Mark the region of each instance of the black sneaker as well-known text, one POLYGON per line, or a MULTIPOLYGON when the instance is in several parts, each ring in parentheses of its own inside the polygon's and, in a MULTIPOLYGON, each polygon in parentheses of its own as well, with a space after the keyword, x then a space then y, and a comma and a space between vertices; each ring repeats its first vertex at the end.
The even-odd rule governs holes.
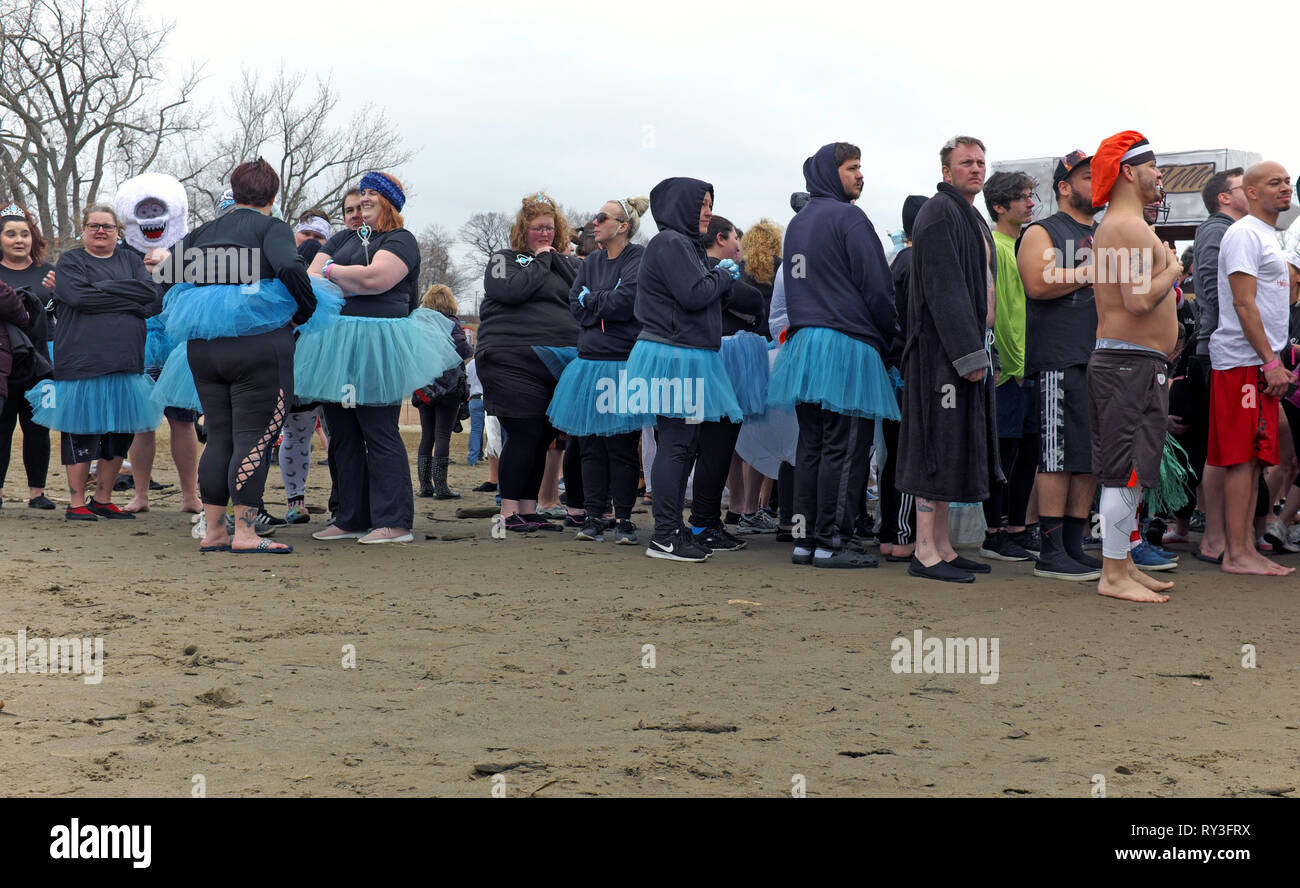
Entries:
POLYGON ((700 546, 696 544, 694 540, 679 530, 669 537, 665 538, 653 538, 646 550, 646 555, 650 557, 668 560, 691 562, 703 562, 709 557, 710 553, 700 546))
POLYGON ((93 499, 87 501, 86 505, 90 512, 96 516, 102 518, 117 520, 136 519, 136 514, 125 512, 111 502, 105 503, 100 503, 93 499))
POLYGON ((535 532, 537 528, 530 522, 526 521, 517 514, 512 514, 505 519, 504 524, 505 529, 509 532, 530 533, 535 532))
POLYGON ((531 524, 535 530, 541 531, 562 532, 561 526, 552 522, 546 517, 538 513, 532 513, 520 516, 523 520, 531 524))
POLYGON ((473 492, 490 492, 495 493, 498 489, 498 485, 493 482, 484 482, 473 488, 473 492))
POLYGON ((815 553, 811 560, 812 567, 819 568, 853 569, 878 567, 878 561, 875 557, 869 554, 855 552, 846 547, 832 553, 829 557, 817 557, 815 553))
POLYGON ((274 516, 267 512, 264 506, 259 508, 255 521, 255 530, 260 536, 270 535, 263 532, 269 528, 273 534, 275 529, 286 526, 288 522, 285 519, 274 516))
POLYGON ((711 551, 735 551, 746 547, 746 542, 729 534, 721 524, 702 528, 689 528, 695 540, 711 551))
POLYGON ((604 542, 604 521, 589 517, 582 523, 581 529, 575 534, 575 539, 585 541, 604 542))
POLYGON ((1029 561, 1035 557, 1026 550, 1014 542, 1006 530, 1000 530, 995 533, 985 535, 984 543, 978 553, 982 557, 1000 561, 1017 562, 1029 561))
POLYGON ((29 508, 44 510, 52 510, 56 509, 56 504, 43 494, 29 500, 27 504, 29 508))
POLYGON ((629 521, 618 521, 615 530, 615 542, 619 545, 634 545, 638 543, 637 531, 633 522, 629 521))
POLYGON ((1072 559, 1062 551, 1054 554, 1048 559, 1039 558, 1035 564, 1034 575, 1038 577, 1060 579, 1070 581, 1090 581, 1100 579, 1101 574, 1100 570, 1086 566, 1072 559))
MULTIPOLYGON (((561 526, 567 529, 579 529, 584 527, 589 519, 585 516, 575 518, 572 514, 566 514, 561 526)), ((600 523, 603 525, 603 521, 600 523)))
POLYGON ((1041 551, 1041 539, 1038 525, 1032 525, 1022 531, 1007 535, 1011 542, 1029 554, 1032 558, 1037 559, 1041 551))

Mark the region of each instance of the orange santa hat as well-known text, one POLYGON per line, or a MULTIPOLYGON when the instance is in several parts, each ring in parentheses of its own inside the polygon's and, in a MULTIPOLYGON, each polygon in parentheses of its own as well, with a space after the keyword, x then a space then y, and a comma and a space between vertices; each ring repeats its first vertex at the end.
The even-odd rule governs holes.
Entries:
POLYGON ((1130 130, 1118 133, 1102 141, 1091 161, 1092 183, 1092 198, 1094 206, 1100 207, 1109 202, 1111 190, 1118 178, 1121 166, 1125 164, 1137 165, 1155 160, 1155 155, 1146 138, 1139 132, 1130 130))

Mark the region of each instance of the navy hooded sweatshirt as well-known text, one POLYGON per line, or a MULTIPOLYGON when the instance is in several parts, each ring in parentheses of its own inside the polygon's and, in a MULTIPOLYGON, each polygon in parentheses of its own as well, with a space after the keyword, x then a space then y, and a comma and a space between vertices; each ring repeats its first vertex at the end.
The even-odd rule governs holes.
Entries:
POLYGON ((834 159, 834 144, 827 144, 804 163, 804 174, 811 199, 790 223, 785 236, 782 273, 791 335, 801 327, 828 327, 867 343, 883 355, 898 327, 891 274, 884 250, 867 216, 847 200, 834 159))
POLYGON ((580 327, 578 338, 578 357, 589 360, 626 360, 642 328, 635 316, 639 270, 646 248, 641 245, 628 243, 614 260, 603 249, 588 255, 581 263, 569 295, 569 306, 580 327), (579 296, 585 286, 589 291, 579 304, 579 296))
MULTIPOLYGON (((745 273, 742 265, 742 276, 734 281, 731 291, 723 300, 722 323, 722 336, 729 336, 739 332, 751 332, 767 336, 767 318, 763 294, 745 273)), ((708 255, 707 264, 710 269, 716 268, 721 260, 708 255)))
POLYGON ((713 194, 710 183, 685 177, 664 179, 651 192, 651 211, 659 231, 646 248, 640 267, 635 315, 643 327, 638 339, 684 347, 716 350, 720 348, 722 332, 722 301, 732 287, 732 277, 724 270, 708 268, 698 224, 705 194, 713 194))

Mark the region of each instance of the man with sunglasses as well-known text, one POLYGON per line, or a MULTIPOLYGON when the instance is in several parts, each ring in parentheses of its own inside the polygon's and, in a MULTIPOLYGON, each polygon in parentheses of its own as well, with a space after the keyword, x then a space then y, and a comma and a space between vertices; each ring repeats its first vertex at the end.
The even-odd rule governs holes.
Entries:
POLYGON ((1101 562, 1083 552, 1084 535, 1097 486, 1092 471, 1091 432, 1088 408, 1087 367, 1096 343, 1097 317, 1093 291, 1094 271, 1092 244, 1095 229, 1091 182, 1091 157, 1078 149, 1057 160, 1052 185, 1059 211, 1030 225, 1023 234, 1016 257, 1026 296, 1026 373, 1036 376, 1040 410, 1041 454, 1037 483, 1040 535, 1040 547, 1035 576, 1075 581, 1099 579, 1101 562))
POLYGON ((1029 561, 1036 553, 1026 527, 1026 515, 1039 455, 1038 408, 1035 380, 1025 374, 1025 332, 1026 298, 1014 251, 1023 226, 1029 224, 1038 201, 1034 191, 1038 182, 1023 171, 1001 171, 988 178, 983 193, 990 219, 994 221, 993 237, 997 263, 994 341, 999 362, 996 380, 997 427, 1000 460, 1007 483, 995 485, 984 505, 987 531, 980 553, 983 557, 1005 561, 1029 561))

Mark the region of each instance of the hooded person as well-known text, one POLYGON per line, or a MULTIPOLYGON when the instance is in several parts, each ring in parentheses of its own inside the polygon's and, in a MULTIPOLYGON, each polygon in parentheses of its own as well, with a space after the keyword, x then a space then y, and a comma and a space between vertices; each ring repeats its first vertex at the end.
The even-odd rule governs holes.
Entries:
MULTIPOLYGON (((145 173, 122 182, 115 197, 114 208, 122 223, 123 237, 128 247, 143 255, 154 249, 169 250, 188 233, 188 197, 182 184, 172 176, 158 173, 145 173)), ((198 513, 201 509, 198 493, 198 440, 194 427, 199 412, 183 398, 174 404, 155 400, 163 406, 169 426, 171 452, 182 490, 181 512, 198 513)), ((135 495, 123 510, 132 513, 149 511, 149 498, 156 447, 156 432, 150 431, 136 434, 129 455, 135 495)), ((160 314, 146 320, 145 371, 156 383, 169 356, 176 346, 166 334, 160 314)))
POLYGON ((951 552, 947 515, 949 502, 979 502, 989 497, 991 480, 1004 480, 998 464, 991 353, 991 333, 988 329, 989 303, 997 269, 991 231, 971 203, 983 187, 984 144, 970 137, 957 137, 944 146, 940 159, 945 179, 917 214, 914 230, 914 256, 907 316, 907 338, 902 361, 904 387, 897 488, 918 498, 917 548, 908 567, 910 575, 952 582, 973 583, 973 572, 989 572, 989 567, 951 552))
MULTIPOLYGON (((700 563, 712 553, 711 540, 730 550, 744 545, 716 524, 694 532, 682 523, 682 508, 688 476, 698 454, 704 453, 714 438, 730 437, 719 420, 739 423, 744 416, 718 352, 722 336, 722 302, 740 273, 737 263, 727 258, 710 270, 702 237, 712 216, 714 191, 709 182, 678 176, 661 181, 650 193, 651 212, 660 231, 647 246, 640 268, 635 314, 643 328, 628 358, 627 387, 620 395, 620 409, 658 425, 658 444, 652 468, 654 535, 645 553, 650 557, 700 563)), ((729 451, 720 469, 724 478, 731 459, 729 451)))
POLYGON ((774 367, 768 393, 768 405, 797 412, 799 431, 794 482, 794 511, 810 524, 811 542, 796 539, 792 562, 822 567, 851 568, 876 566, 874 557, 847 549, 865 484, 876 419, 898 419, 898 406, 881 355, 898 328, 890 270, 880 241, 868 217, 850 202, 860 196, 863 183, 860 148, 841 142, 822 146, 803 166, 811 201, 792 220, 786 232, 782 272, 789 325, 787 339, 774 367))

